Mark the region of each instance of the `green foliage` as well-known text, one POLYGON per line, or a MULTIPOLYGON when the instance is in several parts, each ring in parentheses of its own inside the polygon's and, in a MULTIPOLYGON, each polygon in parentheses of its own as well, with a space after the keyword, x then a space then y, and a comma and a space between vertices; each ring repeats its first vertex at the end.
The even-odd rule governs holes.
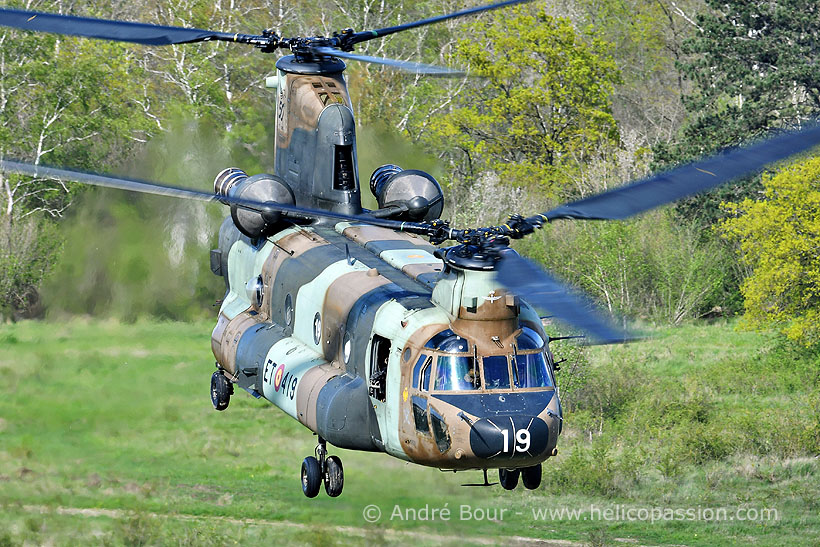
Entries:
POLYGON ((31 218, 14 221, 0 217, 0 319, 7 317, 14 318, 37 315, 43 311, 38 292, 38 288, 59 256, 62 240, 54 225, 47 221, 31 218))
POLYGON ((756 328, 765 328, 772 324, 777 325, 786 336, 807 346, 820 343, 820 203, 820 158, 813 158, 792 166, 773 176, 764 176, 765 198, 757 201, 749 199, 725 206, 733 216, 720 226, 727 237, 739 243, 740 257, 752 270, 751 275, 745 279, 741 287, 744 299, 746 325, 756 328))
POLYGON ((701 242, 697 231, 690 227, 678 225, 669 211, 656 211, 631 220, 605 223, 593 222, 564 223, 547 226, 537 235, 519 243, 518 248, 596 297, 612 312, 659 321, 677 323, 688 317, 696 317, 712 309, 721 300, 727 260, 718 242, 701 242))
MULTIPOLYGON (((683 44, 688 60, 681 64, 682 73, 693 83, 693 90, 683 98, 690 118, 673 144, 662 143, 655 148, 658 165, 666 166, 698 158, 723 147, 737 145, 762 136, 772 129, 800 127, 806 120, 814 118, 820 109, 820 69, 815 61, 819 52, 817 38, 820 32, 819 5, 816 1, 804 2, 793 0, 770 2, 759 0, 706 0, 710 10, 697 16, 702 30, 683 44)), ((759 182, 746 181, 723 187, 713 192, 684 201, 677 209, 684 217, 711 224, 723 218, 719 204, 725 201, 737 201, 754 196, 760 189, 759 182)))
POLYGON ((575 31, 569 20, 545 15, 543 6, 516 8, 488 25, 483 23, 470 25, 470 38, 458 42, 456 58, 480 78, 467 82, 452 99, 452 105, 447 113, 423 122, 428 123, 425 141, 439 146, 445 144, 449 160, 459 176, 470 179, 488 171, 497 173, 506 184, 535 186, 553 195, 562 194, 580 165, 617 141, 617 128, 611 113, 611 96, 619 75, 607 45, 593 36, 587 40, 575 31))
POLYGON ((684 112, 680 97, 683 91, 681 77, 675 63, 682 58, 682 42, 697 31, 694 27, 671 11, 673 9, 681 13, 693 13, 702 6, 698 0, 679 0, 671 7, 665 2, 647 2, 643 0, 579 0, 571 3, 571 9, 580 9, 583 24, 596 28, 596 35, 613 45, 612 54, 623 76, 621 83, 616 85, 613 100, 614 112, 623 141, 634 137, 641 148, 668 141, 682 123, 684 112))
MULTIPOLYGON (((49 303, 49 314, 86 314, 132 321, 140 317, 151 316, 167 319, 189 319, 212 315, 214 302, 224 291, 224 279, 213 275, 209 268, 208 252, 215 244, 215 238, 225 211, 221 208, 187 200, 170 200, 155 196, 133 195, 111 190, 94 188, 85 193, 61 224, 66 242, 65 253, 42 290, 49 303)), ((215 126, 204 123, 171 123, 172 129, 154 140, 134 167, 137 178, 156 179, 191 187, 208 185, 215 173, 233 162, 227 146, 215 126)))

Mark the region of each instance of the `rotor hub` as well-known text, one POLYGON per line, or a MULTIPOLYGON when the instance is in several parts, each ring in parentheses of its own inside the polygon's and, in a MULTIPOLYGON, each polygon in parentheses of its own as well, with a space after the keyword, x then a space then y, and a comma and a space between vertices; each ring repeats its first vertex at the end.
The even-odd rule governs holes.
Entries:
POLYGON ((467 243, 448 248, 442 252, 437 253, 448 266, 463 270, 492 271, 496 269, 496 264, 501 257, 500 250, 507 247, 508 239, 506 242, 499 242, 487 239, 483 239, 476 244, 467 243))

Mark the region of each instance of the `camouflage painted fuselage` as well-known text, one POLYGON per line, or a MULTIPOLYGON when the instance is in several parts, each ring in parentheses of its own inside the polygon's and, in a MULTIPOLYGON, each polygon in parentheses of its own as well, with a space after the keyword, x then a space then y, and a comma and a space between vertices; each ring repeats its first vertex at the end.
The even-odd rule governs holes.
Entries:
POLYGON ((213 355, 230 379, 257 396, 262 396, 332 444, 342 448, 386 452, 399 458, 443 469, 523 467, 543 462, 554 450, 560 430, 560 405, 552 376, 552 357, 546 347, 528 353, 548 361, 549 375, 539 387, 516 387, 517 381, 498 386, 483 375, 463 389, 442 384, 443 363, 451 356, 430 342, 444 333, 464 345, 457 353, 478 361, 494 355, 508 360, 515 375, 515 338, 528 328, 546 341, 537 313, 493 283, 493 273, 453 268, 434 256, 434 248, 419 237, 364 225, 337 224, 290 228, 255 243, 241 234, 227 218, 220 232, 220 248, 214 269, 226 277, 227 291, 212 338, 213 355))

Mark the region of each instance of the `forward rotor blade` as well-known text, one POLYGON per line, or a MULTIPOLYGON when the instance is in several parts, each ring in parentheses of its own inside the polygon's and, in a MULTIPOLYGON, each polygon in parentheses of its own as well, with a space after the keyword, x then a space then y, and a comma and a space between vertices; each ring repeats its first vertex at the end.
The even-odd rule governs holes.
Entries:
POLYGON ((323 210, 319 210, 271 202, 263 202, 220 195, 204 191, 132 179, 128 179, 79 171, 61 169, 13 161, 0 160, 0 171, 44 178, 49 178, 142 193, 202 201, 229 204, 260 213, 277 212, 288 218, 295 218, 308 220, 327 219, 342 221, 367 223, 371 225, 416 233, 427 233, 427 228, 419 223, 397 221, 377 218, 365 215, 350 215, 323 210))
POLYGON ((502 257, 497 266, 496 273, 499 282, 534 307, 548 311, 556 319, 589 334, 592 342, 600 344, 623 343, 638 338, 612 325, 590 301, 578 291, 555 279, 529 260, 523 258, 511 249, 505 249, 501 251, 502 257))
POLYGON ((346 52, 332 47, 313 47, 312 51, 319 54, 371 63, 385 65, 398 68, 404 71, 419 74, 438 76, 462 76, 466 73, 462 71, 458 71, 443 67, 415 62, 368 56, 346 52))
POLYGON ((432 24, 451 19, 480 13, 523 3, 527 3, 534 0, 507 0, 507 1, 471 8, 456 12, 394 26, 373 30, 359 32, 352 35, 348 42, 351 45, 396 33, 402 31, 432 24))
POLYGON ((623 219, 694 194, 705 191, 738 178, 753 174, 769 164, 806 151, 820 144, 820 125, 816 124, 804 130, 784 134, 749 146, 727 150, 710 158, 683 166, 661 174, 655 175, 641 181, 561 206, 531 218, 536 219, 546 217, 549 221, 561 218, 611 220, 623 219))
POLYGON ((31 31, 36 31, 150 45, 168 45, 215 40, 228 41, 236 41, 241 35, 199 29, 156 25, 152 24, 107 20, 49 13, 0 8, 0 25, 31 31))

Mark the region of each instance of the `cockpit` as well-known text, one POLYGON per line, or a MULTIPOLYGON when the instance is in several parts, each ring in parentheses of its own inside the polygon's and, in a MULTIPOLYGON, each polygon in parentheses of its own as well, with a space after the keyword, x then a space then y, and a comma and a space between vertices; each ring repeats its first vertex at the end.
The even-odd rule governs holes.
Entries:
POLYGON ((454 391, 497 390, 513 391, 555 387, 551 370, 551 359, 544 339, 532 328, 522 325, 513 343, 506 346, 497 341, 498 351, 491 354, 482 354, 466 339, 447 329, 438 333, 428 340, 413 369, 412 385, 421 391, 450 392, 454 391))

